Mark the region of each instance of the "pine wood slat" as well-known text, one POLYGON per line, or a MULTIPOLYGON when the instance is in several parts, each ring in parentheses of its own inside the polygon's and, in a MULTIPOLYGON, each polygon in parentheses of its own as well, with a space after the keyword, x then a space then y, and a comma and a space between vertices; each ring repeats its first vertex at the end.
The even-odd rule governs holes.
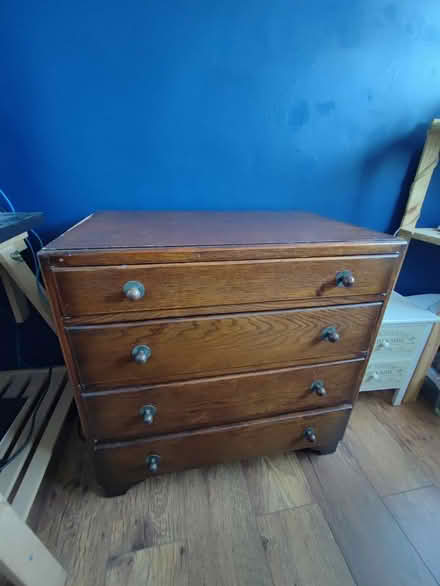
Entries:
POLYGON ((64 388, 60 397, 35 451, 18 488, 13 500, 13 505, 14 509, 23 519, 27 519, 29 513, 50 460, 53 448, 73 398, 72 389, 69 382, 64 388))
MULTIPOLYGON (((0 372, 0 397, 7 398, 7 397, 12 398, 21 395, 28 385, 31 378, 31 374, 30 371, 24 370, 14 370, 12 371, 6 371, 0 372)), ((47 368, 43 371, 47 373, 47 368)))
POLYGON ((434 171, 439 162, 440 138, 440 119, 434 119, 428 131, 427 136, 418 166, 415 177, 411 186, 405 211, 399 231, 413 233, 420 215, 422 206, 434 171))
POLYGON ((3 437, 0 441, 0 458, 4 457, 5 455, 16 442, 19 437, 23 437, 22 434, 18 435, 24 423, 28 417, 31 409, 41 392, 48 379, 48 369, 32 372, 28 371, 18 371, 10 373, 1 373, 5 380, 9 380, 10 383, 3 395, 4 398, 22 396, 27 398, 27 400, 19 412, 3 437))
POLYGON ((435 245, 440 245, 440 231, 436 228, 415 228, 415 229, 411 236, 413 239, 429 243, 435 245))
MULTIPOLYGON (((60 389, 60 387, 66 375, 64 367, 53 368, 50 384, 42 401, 35 420, 34 437, 38 434, 39 429, 45 420, 50 409, 60 389)), ((0 492, 7 496, 10 494, 32 448, 32 440, 15 459, 4 469, 0 472, 0 492)), ((29 417, 16 442, 16 446, 20 446, 26 439, 28 432, 31 427, 31 417, 29 417)))
POLYGON ((0 526, 1 530, 0 549, 0 572, 18 586, 64 586, 66 575, 64 570, 34 534, 20 518, 6 501, 5 497, 0 494, 0 526))

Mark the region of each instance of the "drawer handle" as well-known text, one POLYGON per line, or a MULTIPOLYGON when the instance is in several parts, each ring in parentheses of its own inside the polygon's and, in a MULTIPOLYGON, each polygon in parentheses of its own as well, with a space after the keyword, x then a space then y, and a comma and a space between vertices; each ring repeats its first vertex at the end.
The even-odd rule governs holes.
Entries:
POLYGON ((311 426, 304 431, 304 435, 307 440, 312 443, 315 443, 317 440, 317 436, 313 428, 311 426))
POLYGON ((324 383, 322 380, 315 380, 317 381, 313 381, 310 388, 312 392, 316 393, 319 396, 326 396, 327 394, 324 383))
POLYGON ((344 270, 336 273, 336 285, 339 287, 346 287, 348 288, 353 286, 355 282, 355 278, 353 274, 350 270, 344 270))
POLYGON ((137 364, 144 364, 148 361, 152 354, 152 351, 150 347, 146 345, 138 345, 133 348, 131 353, 132 357, 137 364))
POLYGON ((138 281, 129 281, 124 284, 123 289, 124 295, 125 293, 126 298, 132 301, 136 301, 144 297, 145 293, 145 289, 142 283, 138 281))
POLYGON ((147 467, 150 472, 155 473, 157 472, 159 468, 160 456, 156 454, 151 454, 153 455, 149 455, 146 461, 147 467))
POLYGON ((150 405, 145 405, 141 408, 139 412, 142 417, 143 415, 143 420, 145 424, 152 424, 153 422, 154 417, 156 414, 156 408, 154 405, 148 404, 150 405))
POLYGON ((321 333, 321 339, 326 340, 332 343, 337 343, 340 339, 340 335, 337 331, 336 326, 329 326, 325 328, 324 328, 321 333))

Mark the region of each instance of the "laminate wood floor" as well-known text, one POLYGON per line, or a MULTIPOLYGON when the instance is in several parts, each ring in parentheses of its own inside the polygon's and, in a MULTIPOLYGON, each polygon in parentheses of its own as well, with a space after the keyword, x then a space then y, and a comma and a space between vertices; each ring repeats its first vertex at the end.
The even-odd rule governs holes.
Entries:
POLYGON ((388 393, 364 393, 356 406, 343 442, 335 454, 320 456, 306 452, 212 467, 157 477, 132 488, 125 496, 108 499, 98 496, 89 484, 91 478, 84 445, 78 437, 76 421, 72 421, 65 431, 62 456, 50 467, 33 510, 31 521, 38 535, 69 572, 68 586, 375 586, 434 586, 440 583, 440 420, 422 403, 392 408, 388 393))

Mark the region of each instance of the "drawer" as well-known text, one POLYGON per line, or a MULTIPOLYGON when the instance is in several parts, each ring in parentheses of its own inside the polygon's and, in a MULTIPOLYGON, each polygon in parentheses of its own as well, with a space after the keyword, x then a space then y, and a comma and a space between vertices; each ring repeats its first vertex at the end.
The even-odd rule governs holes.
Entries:
POLYGON ((63 314, 70 317, 97 314, 149 310, 163 310, 175 308, 191 308, 289 300, 294 299, 353 295, 378 294, 388 291, 398 258, 395 254, 375 256, 354 256, 313 259, 284 259, 255 261, 182 263, 166 264, 53 269, 63 314), (337 274, 343 271, 351 271, 355 282, 351 287, 337 286, 337 274))
POLYGON ((178 431, 199 427, 217 425, 293 412, 339 405, 351 401, 356 390, 364 360, 359 359, 351 361, 221 377, 158 385, 148 388, 113 391, 84 395, 84 402, 92 438, 102 440, 131 438, 178 431))
POLYGON ((122 490, 152 474, 163 473, 258 456, 270 455, 310 447, 316 449, 333 446, 342 438, 351 409, 348 404, 332 410, 314 411, 304 414, 292 414, 233 425, 213 427, 190 432, 153 437, 149 439, 114 444, 96 445, 94 454, 98 482, 103 485, 112 487, 115 491, 122 490), (159 456, 157 472, 152 471, 149 458, 154 455, 159 456), (306 436, 305 431, 311 427, 316 437, 316 442, 311 442, 306 436))
POLYGON ((393 362, 395 361, 382 362, 372 359, 369 364, 362 382, 360 390, 365 391, 387 389, 399 389, 407 380, 412 364, 411 360, 393 362))
POLYGON ((307 360, 319 362, 353 358, 367 352, 382 306, 381 302, 366 304, 309 309, 265 312, 192 318, 164 319, 141 322, 98 326, 81 326, 66 328, 80 381, 83 387, 104 387, 127 386, 228 374, 236 372, 292 366, 307 360), (323 335, 329 326, 336 329, 339 340, 333 344, 323 335))
POLYGON ((426 342, 428 336, 432 328, 432 323, 396 324, 391 324, 383 323, 380 329, 375 344, 373 352, 373 356, 380 359, 386 359, 409 358, 421 352, 426 342))

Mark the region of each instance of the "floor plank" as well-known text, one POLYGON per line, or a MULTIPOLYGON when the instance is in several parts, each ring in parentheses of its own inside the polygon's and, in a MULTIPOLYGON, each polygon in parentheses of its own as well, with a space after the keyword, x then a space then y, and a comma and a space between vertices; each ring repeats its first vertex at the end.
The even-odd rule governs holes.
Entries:
POLYGON ((191 471, 185 476, 186 490, 186 511, 188 544, 189 548, 190 584, 216 586, 272 586, 272 580, 248 494, 246 481, 240 463, 235 463, 227 466, 217 466, 191 471))
POLYGON ((390 432, 405 450, 412 453, 418 459, 419 465, 438 487, 440 487, 440 420, 432 411, 431 407, 421 399, 415 403, 394 407, 381 397, 374 393, 365 393, 368 397, 362 397, 364 403, 375 416, 390 432))
POLYGON ((242 463, 252 504, 257 514, 269 513, 312 503, 312 496, 302 468, 295 453, 273 457, 256 458, 242 463))
POLYGON ((274 586, 304 586, 315 585, 338 586, 355 586, 349 570, 318 505, 313 504, 294 509, 265 515, 258 518, 258 523, 265 547, 265 551, 271 567, 274 586))
POLYGON ((124 495, 110 499, 114 503, 113 518, 111 532, 110 557, 115 557, 144 548, 182 540, 185 534, 184 487, 184 473, 180 475, 172 474, 149 479, 142 483, 133 487, 124 495))
POLYGON ((418 459, 414 454, 399 443, 394 436, 375 416, 362 400, 357 403, 352 415, 343 441, 354 455, 368 478, 378 492, 382 496, 410 490, 426 486, 432 485, 432 479, 420 465, 418 459))
POLYGON ((435 416, 431 409, 424 401, 420 400, 416 402, 395 407, 388 400, 389 396, 385 393, 381 394, 372 392, 361 394, 361 403, 369 408, 379 421, 388 428, 402 444, 410 448, 414 442, 421 441, 429 441, 433 439, 440 438, 440 428, 438 416, 435 416))
POLYGON ((117 557, 109 565, 106 575, 105 586, 177 586, 188 586, 189 582, 186 551, 183 543, 173 543, 140 550, 117 557))
POLYGON ((436 487, 429 487, 397 495, 390 496, 385 499, 386 504, 437 580, 440 582, 440 489, 436 487))
POLYGON ((390 586, 434 586, 436 582, 364 474, 346 446, 340 444, 336 453, 324 456, 310 456, 309 461, 311 466, 307 466, 307 461, 303 461, 309 483, 331 529, 358 586, 376 586, 381 583, 390 586))
POLYGON ((339 567, 338 547, 357 586, 384 584, 388 586, 433 586, 435 581, 426 564, 436 571, 428 549, 431 542, 424 542, 420 526, 436 523, 440 508, 433 489, 422 488, 400 495, 385 497, 387 507, 379 496, 401 487, 413 486, 425 477, 440 482, 440 422, 420 403, 397 408, 389 406, 380 395, 362 394, 344 442, 335 454, 321 456, 304 453, 194 470, 153 478, 132 488, 124 496, 108 499, 101 497, 93 482, 85 444, 78 439, 76 425, 63 440, 63 456, 44 481, 33 527, 51 551, 69 572, 68 585, 100 586, 131 580, 137 586, 145 584, 144 567, 160 563, 167 579, 172 585, 174 565, 181 564, 183 575, 190 586, 270 586, 287 583, 326 586, 340 573, 340 583, 351 578, 339 567), (404 498, 415 499, 418 494, 424 501, 411 507, 404 504, 404 498), (142 578, 129 573, 132 566, 139 568, 142 578), (417 457, 422 472, 414 464, 417 457))

